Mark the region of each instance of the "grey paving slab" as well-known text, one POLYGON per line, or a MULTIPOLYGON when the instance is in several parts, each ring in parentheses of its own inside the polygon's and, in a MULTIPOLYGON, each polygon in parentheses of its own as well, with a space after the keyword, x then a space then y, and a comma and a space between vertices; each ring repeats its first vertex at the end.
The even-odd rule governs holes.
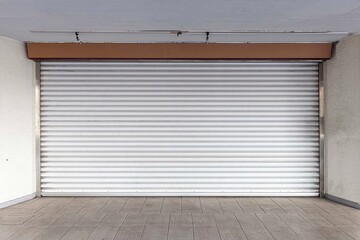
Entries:
POLYGON ((110 199, 110 198, 95 197, 92 199, 85 205, 79 210, 79 213, 89 213, 94 214, 99 212, 110 199))
POLYGON ((252 198, 236 198, 237 201, 239 205, 245 214, 246 213, 264 213, 263 209, 259 206, 257 202, 252 198))
POLYGON ((218 201, 220 205, 223 212, 226 213, 234 213, 239 211, 241 212, 242 210, 239 205, 235 198, 231 197, 218 197, 218 201))
POLYGON ((73 226, 75 227, 71 227, 71 229, 60 239, 63 240, 86 240, 91 234, 94 231, 95 227, 91 226, 73 226))
POLYGON ((76 226, 97 226, 102 220, 105 216, 105 214, 101 213, 87 213, 81 218, 80 219, 75 225, 76 226))
POLYGON ((76 198, 75 198, 61 209, 59 212, 59 214, 74 213, 78 213, 87 203, 93 199, 89 197, 78 197, 76 198))
POLYGON ((58 240, 62 238, 70 229, 72 227, 66 226, 51 226, 49 227, 48 227, 40 234, 36 237, 35 236, 34 240, 58 240))
MULTIPOLYGON (((360 226, 360 215, 356 215, 355 213, 353 214, 345 214, 341 215, 343 216, 355 223, 360 226)), ((359 211, 360 213, 360 210, 358 210, 359 211)))
POLYGON ((120 212, 123 207, 125 204, 127 200, 128 199, 124 197, 114 198, 116 197, 112 198, 99 210, 99 213, 116 213, 120 212))
POLYGON ((45 207, 53 201, 57 199, 58 198, 35 198, 26 204, 22 204, 17 207, 18 206, 15 206, 15 210, 12 212, 15 214, 34 214, 40 210, 45 207))
POLYGON ((148 217, 146 224, 148 226, 168 226, 170 222, 170 214, 164 213, 160 214, 160 213, 156 214, 149 214, 148 217))
POLYGON ((36 212, 37 214, 39 213, 54 214, 59 212, 60 211, 68 204, 73 200, 75 199, 70 197, 69 198, 63 197, 62 197, 60 198, 55 199, 48 204, 44 207, 40 209, 36 212))
POLYGON ((299 215, 305 219, 309 224, 316 227, 320 226, 323 227, 333 227, 335 226, 321 216, 320 214, 316 213, 299 213, 299 215))
POLYGON ((360 240, 360 227, 339 227, 342 231, 346 233, 351 237, 354 239, 359 240, 360 240))
POLYGON ((202 212, 207 213, 205 212, 216 213, 221 213, 223 212, 221 207, 219 203, 217 198, 215 197, 202 197, 201 196, 200 201, 202 212))
POLYGON ((347 218, 341 215, 337 214, 323 214, 325 213, 319 215, 323 216, 322 217, 328 221, 336 226, 358 226, 360 229, 360 226, 353 222, 347 218))
POLYGON ((113 226, 99 226, 95 228, 95 229, 87 239, 88 240, 113 240, 118 231, 119 227, 113 226))
POLYGON ((279 217, 283 219, 286 224, 290 226, 290 227, 300 238, 304 240, 317 239, 325 239, 325 237, 317 230, 312 226, 303 218, 296 213, 287 213, 283 214, 278 214, 279 217))
POLYGON ((82 214, 76 213, 66 213, 62 215, 61 214, 60 218, 59 218, 50 225, 61 226, 72 226, 76 224, 85 214, 81 213, 82 214))
POLYGON ((128 214, 125 219, 123 223, 122 222, 122 226, 145 226, 146 223, 148 218, 149 214, 141 213, 131 213, 133 214, 128 214))
POLYGON ((256 198, 254 199, 262 209, 264 212, 269 213, 284 213, 285 211, 270 198, 256 198))
POLYGON ((17 232, 21 230, 24 227, 20 225, 0 225, 0 240, 4 240, 7 239, 17 232))
POLYGON ((175 224, 171 224, 169 229, 168 238, 170 240, 193 240, 194 238, 193 227, 191 226, 185 226, 181 225, 181 226, 175 224))
POLYGON ((181 197, 166 197, 164 199, 162 207, 161 212, 166 213, 181 213, 181 197))
POLYGON ((183 213, 200 213, 202 212, 201 207, 200 201, 199 197, 183 197, 182 200, 182 204, 181 208, 183 213))
POLYGON ((187 226, 185 227, 191 226, 192 228, 192 217, 191 213, 172 213, 170 219, 170 225, 183 226, 187 226))
POLYGON ((318 226, 319 227, 315 227, 322 235, 326 237, 326 239, 331 240, 352 240, 352 238, 347 234, 338 228, 336 227, 318 226))
POLYGON ((30 219, 34 217, 35 217, 35 215, 31 215, 25 214, 27 215, 8 215, 0 217, 0 225, 7 225, 22 224, 24 223, 30 219))
POLYGON ((194 239, 197 240, 220 240, 220 236, 217 227, 207 226, 194 226, 194 239))
POLYGON ((243 230, 246 236, 249 240, 269 240, 274 238, 272 236, 262 223, 258 217, 254 214, 250 214, 236 213, 235 215, 243 230))
POLYGON ((322 239, 326 239, 326 237, 321 234, 318 230, 313 227, 309 226, 294 226, 290 228, 303 240, 307 240, 322 239))
POLYGON ((12 235, 9 239, 10 240, 31 240, 33 239, 42 233, 46 228, 47 227, 30 226, 22 228, 20 231, 19 231, 12 235))
POLYGON ((107 213, 98 225, 101 226, 121 226, 125 219, 127 215, 126 213, 107 213))
POLYGON ((308 213, 327 213, 325 210, 319 207, 309 200, 310 199, 304 198, 291 198, 288 200, 291 200, 293 202, 305 212, 308 213))
POLYGON ((46 226, 50 225, 60 218, 62 216, 58 214, 48 214, 44 213, 46 214, 41 214, 33 217, 29 219, 29 220, 24 223, 24 225, 33 226, 46 226))
POLYGON ((245 234, 242 229, 235 216, 233 215, 235 214, 214 214, 214 216, 217 228, 218 228, 221 239, 236 240, 242 240, 247 239, 245 234))
POLYGON ((300 240, 300 239, 296 233, 290 228, 288 224, 286 224, 284 220, 281 219, 278 215, 274 214, 257 214, 258 217, 273 237, 274 239, 281 240, 300 240))
POLYGON ((167 240, 168 236, 168 226, 146 226, 143 232, 141 240, 167 240))
POLYGON ((161 211, 164 198, 162 197, 148 197, 150 198, 146 198, 146 199, 143 206, 141 210, 141 212, 146 213, 160 213, 161 211))
POLYGON ((142 209, 145 202, 146 198, 142 197, 129 197, 120 211, 120 212, 125 213, 139 213, 142 209))
POLYGON ((277 198, 271 198, 278 206, 286 212, 289 213, 303 212, 305 210, 303 210, 293 202, 290 199, 286 198, 279 198, 275 197, 277 198))
POLYGON ((142 236, 144 230, 144 226, 121 226, 114 239, 117 240, 140 240, 142 236))

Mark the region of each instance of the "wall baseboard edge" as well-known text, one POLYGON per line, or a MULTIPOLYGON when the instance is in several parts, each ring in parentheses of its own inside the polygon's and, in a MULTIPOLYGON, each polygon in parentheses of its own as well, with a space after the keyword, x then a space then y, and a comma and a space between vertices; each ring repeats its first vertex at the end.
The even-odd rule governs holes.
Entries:
POLYGON ((352 201, 347 200, 342 198, 327 194, 325 194, 325 198, 326 198, 332 201, 348 206, 358 209, 360 209, 360 204, 352 201))
POLYGON ((22 202, 30 200, 36 197, 36 193, 31 193, 33 194, 26 195, 22 197, 21 197, 11 200, 1 203, 0 204, 0 209, 8 207, 22 202))

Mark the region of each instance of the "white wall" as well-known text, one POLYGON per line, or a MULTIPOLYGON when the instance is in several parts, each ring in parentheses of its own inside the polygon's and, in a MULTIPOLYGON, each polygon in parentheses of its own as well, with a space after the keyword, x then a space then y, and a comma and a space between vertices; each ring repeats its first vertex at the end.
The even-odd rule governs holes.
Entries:
MULTIPOLYGON (((337 44, 333 58, 324 63, 325 109, 325 192, 330 195, 358 203, 360 203, 360 36, 351 36, 337 44)), ((27 59, 24 43, 6 38, 0 36, 0 207, 9 201, 33 194, 35 190, 36 177, 35 170, 34 104, 35 74, 35 63, 27 59)))
POLYGON ((36 180, 35 173, 35 151, 34 128, 34 96, 35 74, 35 63, 27 59, 26 54, 25 44, 5 37, 0 37, 0 207, 6 205, 9 201, 26 196, 34 193, 36 180))
POLYGON ((360 204, 360 36, 351 36, 338 43, 335 49, 333 58, 324 64, 325 109, 325 123, 324 127, 325 135, 325 188, 326 194, 354 202, 360 204))

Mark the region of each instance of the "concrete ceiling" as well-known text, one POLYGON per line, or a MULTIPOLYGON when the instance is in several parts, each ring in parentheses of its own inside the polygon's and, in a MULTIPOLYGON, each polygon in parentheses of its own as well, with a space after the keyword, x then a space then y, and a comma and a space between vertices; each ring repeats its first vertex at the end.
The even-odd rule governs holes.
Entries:
POLYGON ((75 42, 75 36, 74 32, 79 31, 81 41, 86 42, 202 42, 206 39, 204 33, 183 34, 179 36, 175 34, 165 33, 161 34, 155 33, 83 33, 90 31, 100 32, 150 30, 188 30, 210 32, 210 42, 328 42, 340 40, 349 33, 360 34, 360 0, 10 0, 0 0, 0 35, 23 41, 44 42, 75 42), (211 33, 213 31, 254 31, 258 33, 219 34, 211 33), (303 33, 280 33, 289 31, 301 32, 303 33))

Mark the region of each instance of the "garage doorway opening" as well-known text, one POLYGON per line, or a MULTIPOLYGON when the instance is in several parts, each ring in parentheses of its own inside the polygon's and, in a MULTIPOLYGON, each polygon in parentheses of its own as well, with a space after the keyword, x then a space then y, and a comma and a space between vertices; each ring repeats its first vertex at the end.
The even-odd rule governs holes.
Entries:
POLYGON ((41 195, 46 196, 319 196, 319 75, 318 62, 308 61, 187 61, 41 61, 41 123, 41 161, 41 195))

